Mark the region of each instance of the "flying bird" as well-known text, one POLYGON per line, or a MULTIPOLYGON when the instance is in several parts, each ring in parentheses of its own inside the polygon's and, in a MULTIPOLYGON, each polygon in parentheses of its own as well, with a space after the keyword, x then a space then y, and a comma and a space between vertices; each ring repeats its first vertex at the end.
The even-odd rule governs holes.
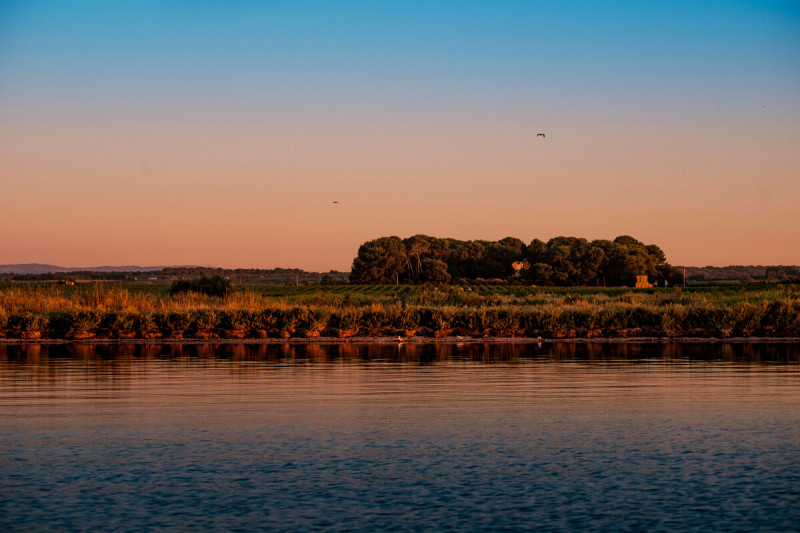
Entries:
POLYGON ((338 204, 340 202, 336 201, 333 201, 334 204, 338 204))
POLYGON ((537 137, 540 137, 545 138, 546 137, 544 133, 539 133, 538 132, 537 137))

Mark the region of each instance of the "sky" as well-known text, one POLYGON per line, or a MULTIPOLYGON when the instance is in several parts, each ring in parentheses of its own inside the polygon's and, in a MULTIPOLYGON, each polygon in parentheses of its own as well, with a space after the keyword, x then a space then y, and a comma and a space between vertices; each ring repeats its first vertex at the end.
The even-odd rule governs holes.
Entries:
POLYGON ((605 240, 624 234, 662 247, 671 265, 800 264, 800 1, 405 1, 46 1, 4 0, 0 2, 0 264, 37 262, 77 267, 108 265, 199 265, 252 268, 297 267, 315 271, 348 270, 361 242, 382 236, 423 234, 467 240, 517 237, 526 242, 563 235, 605 240))

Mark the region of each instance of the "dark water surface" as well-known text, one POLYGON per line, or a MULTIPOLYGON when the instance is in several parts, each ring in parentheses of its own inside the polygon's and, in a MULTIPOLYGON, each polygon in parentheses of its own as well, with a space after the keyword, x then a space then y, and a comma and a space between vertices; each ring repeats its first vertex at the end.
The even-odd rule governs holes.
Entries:
POLYGON ((94 346, 0 345, 0 529, 7 531, 299 531, 512 531, 800 531, 800 348, 797 344, 607 345, 122 345, 94 346))

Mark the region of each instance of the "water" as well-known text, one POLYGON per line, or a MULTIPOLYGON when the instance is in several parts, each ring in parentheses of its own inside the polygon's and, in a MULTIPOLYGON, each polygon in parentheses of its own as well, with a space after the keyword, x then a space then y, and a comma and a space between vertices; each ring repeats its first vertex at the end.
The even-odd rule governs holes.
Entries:
POLYGON ((685 345, 297 345, 122 345, 94 346, 0 345, 0 527, 5 531, 440 531, 687 531, 800 531, 800 348, 797 344, 685 345))

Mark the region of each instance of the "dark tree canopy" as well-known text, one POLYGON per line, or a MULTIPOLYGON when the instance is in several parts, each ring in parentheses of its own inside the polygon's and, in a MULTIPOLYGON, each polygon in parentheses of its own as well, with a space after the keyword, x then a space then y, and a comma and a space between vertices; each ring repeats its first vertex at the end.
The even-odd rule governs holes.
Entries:
POLYGON ((211 296, 224 297, 227 295, 231 287, 231 282, 220 276, 217 275, 209 277, 204 277, 194 280, 179 280, 174 282, 170 288, 170 295, 174 295, 183 292, 197 292, 211 296))
POLYGON ((401 276, 405 279, 407 261, 407 251, 402 241, 397 237, 383 237, 366 242, 360 246, 357 257, 353 261, 350 277, 351 283, 362 284, 391 284, 399 280, 401 276))
POLYGON ((411 283, 446 283, 452 280, 499 279, 514 279, 538 285, 579 286, 617 286, 634 285, 636 275, 647 275, 651 282, 675 284, 682 280, 681 273, 666 263, 665 253, 655 244, 646 245, 631 236, 620 236, 613 240, 599 240, 589 241, 583 238, 559 236, 544 242, 536 238, 527 245, 518 238, 507 237, 497 241, 476 240, 471 241, 416 235, 402 240, 398 237, 382 237, 365 243, 360 247, 351 272, 351 282, 362 284, 411 283))

